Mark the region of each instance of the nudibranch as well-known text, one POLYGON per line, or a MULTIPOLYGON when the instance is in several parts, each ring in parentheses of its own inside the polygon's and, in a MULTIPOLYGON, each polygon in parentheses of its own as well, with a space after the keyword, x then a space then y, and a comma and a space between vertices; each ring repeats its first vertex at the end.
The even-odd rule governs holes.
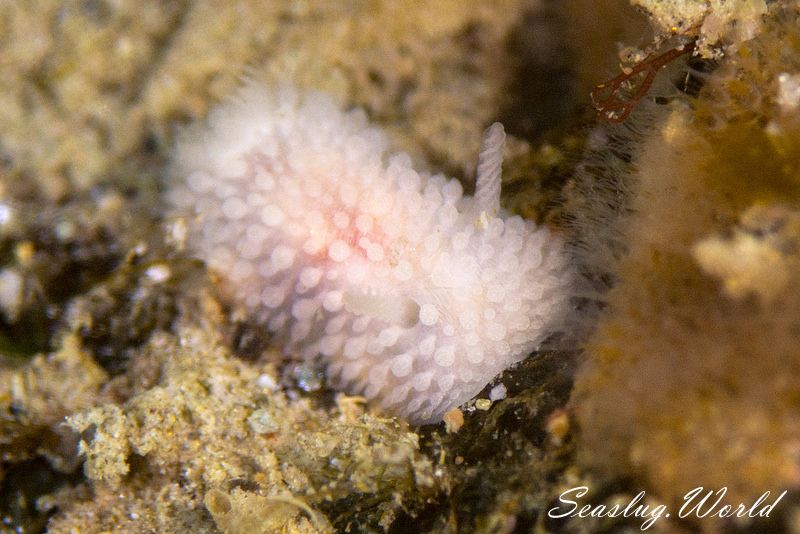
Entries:
POLYGON ((479 159, 475 196, 464 196, 459 181, 414 170, 408 154, 388 154, 388 136, 369 123, 363 110, 342 110, 329 95, 290 88, 272 89, 249 82, 229 101, 212 111, 206 124, 186 131, 176 147, 173 169, 176 179, 168 194, 175 213, 186 220, 186 248, 218 275, 224 293, 245 308, 287 354, 302 358, 323 358, 330 384, 354 394, 361 394, 386 411, 418 424, 439 422, 447 411, 472 398, 498 373, 527 356, 560 326, 567 312, 572 282, 562 239, 548 229, 504 212, 500 206, 500 176, 505 133, 498 122, 486 131, 479 159))

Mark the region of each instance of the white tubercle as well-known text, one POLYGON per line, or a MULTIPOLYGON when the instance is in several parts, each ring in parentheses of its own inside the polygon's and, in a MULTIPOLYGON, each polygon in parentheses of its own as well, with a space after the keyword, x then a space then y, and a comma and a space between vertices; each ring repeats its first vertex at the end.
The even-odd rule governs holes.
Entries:
POLYGON ((501 167, 505 133, 497 122, 483 134, 475 198, 464 197, 459 181, 415 172, 407 155, 388 153, 385 133, 367 123, 363 111, 342 111, 329 95, 285 89, 275 91, 250 83, 232 100, 211 112, 207 126, 186 133, 176 150, 174 169, 178 179, 169 193, 177 214, 187 218, 187 248, 218 274, 223 290, 260 320, 289 356, 312 357, 321 354, 327 363, 330 383, 354 394, 363 394, 385 410, 419 424, 441 421, 443 414, 473 397, 499 372, 527 356, 560 326, 567 309, 572 283, 559 237, 517 216, 505 216, 499 205, 501 167))

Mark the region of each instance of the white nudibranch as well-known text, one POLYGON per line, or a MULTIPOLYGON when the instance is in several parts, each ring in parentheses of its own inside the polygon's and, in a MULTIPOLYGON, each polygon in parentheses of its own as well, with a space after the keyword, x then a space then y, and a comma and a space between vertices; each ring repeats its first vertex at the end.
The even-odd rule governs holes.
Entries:
POLYGON ((561 239, 546 229, 503 211, 499 203, 501 164, 505 133, 498 122, 486 131, 480 156, 475 197, 464 196, 458 180, 415 171, 407 154, 387 154, 387 136, 369 123, 363 110, 342 111, 328 95, 291 89, 273 90, 249 83, 231 101, 212 111, 206 126, 188 130, 178 144, 173 169, 177 179, 168 194, 176 215, 187 218, 186 248, 219 275, 224 291, 264 325, 287 354, 308 358, 323 357, 330 383, 351 393, 363 395, 382 408, 418 424, 439 422, 447 411, 474 397, 496 374, 527 356, 560 326, 566 313, 572 282, 561 239))

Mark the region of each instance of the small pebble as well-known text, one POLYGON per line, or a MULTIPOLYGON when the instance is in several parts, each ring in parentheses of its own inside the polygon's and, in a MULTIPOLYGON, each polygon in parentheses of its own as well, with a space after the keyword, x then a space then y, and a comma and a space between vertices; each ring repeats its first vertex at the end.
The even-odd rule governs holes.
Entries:
POLYGON ((171 270, 167 265, 163 264, 158 264, 148 267, 144 274, 148 278, 155 283, 162 283, 169 279, 171 275, 171 270))
POLYGON ((257 378, 256 383, 259 387, 270 391, 274 391, 278 389, 278 385, 274 378, 270 374, 264 373, 257 378))
POLYGON ((478 410, 485 411, 489 410, 492 404, 492 401, 488 399, 480 398, 482 399, 476 399, 475 404, 475 406, 478 410))
POLYGON ((492 388, 489 394, 489 399, 494 402, 500 400, 505 399, 507 395, 507 389, 505 385, 501 383, 497 385, 492 388))

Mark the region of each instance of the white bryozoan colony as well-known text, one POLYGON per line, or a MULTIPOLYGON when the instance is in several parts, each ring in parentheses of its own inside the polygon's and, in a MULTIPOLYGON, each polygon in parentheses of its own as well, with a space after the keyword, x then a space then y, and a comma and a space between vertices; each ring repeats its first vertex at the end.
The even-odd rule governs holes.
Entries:
POLYGON ((218 274, 227 294, 248 309, 288 354, 304 358, 323 356, 331 384, 354 394, 361 394, 389 412, 419 424, 441 421, 443 414, 474 396, 499 372, 524 358, 560 325, 567 308, 571 284, 560 238, 516 216, 506 216, 499 207, 500 169, 505 133, 498 123, 487 130, 480 159, 475 197, 464 197, 458 180, 414 171, 406 154, 387 155, 387 136, 368 124, 363 110, 342 111, 328 95, 289 89, 273 90, 251 83, 210 115, 207 125, 187 132, 177 147, 174 169, 178 179, 168 195, 178 215, 187 218, 186 248, 218 274))

